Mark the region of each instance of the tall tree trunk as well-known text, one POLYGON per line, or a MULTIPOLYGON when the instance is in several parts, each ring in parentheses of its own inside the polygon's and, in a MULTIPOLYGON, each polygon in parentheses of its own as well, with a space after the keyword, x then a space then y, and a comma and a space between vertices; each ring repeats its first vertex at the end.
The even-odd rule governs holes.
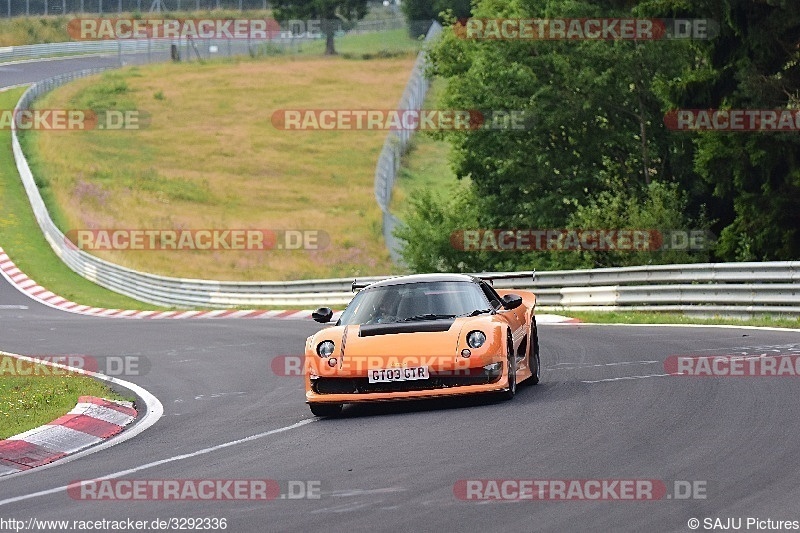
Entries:
POLYGON ((651 181, 650 174, 650 163, 649 152, 647 142, 646 120, 643 107, 644 104, 640 94, 639 99, 640 110, 639 114, 641 149, 643 169, 645 184, 649 185, 651 181))
POLYGON ((647 141, 646 112, 646 105, 644 99, 644 81, 638 76, 644 73, 645 66, 641 56, 641 43, 636 43, 636 49, 639 54, 639 71, 634 83, 634 89, 637 95, 638 107, 638 117, 640 128, 640 136, 642 161, 645 184, 649 185, 651 181, 650 170, 650 159, 647 141))
POLYGON ((335 31, 332 27, 326 34, 326 46, 325 55, 336 55, 334 44, 335 31))
POLYGON ((325 36, 326 42, 325 55, 336 55, 335 44, 334 40, 337 28, 335 21, 335 11, 328 11, 330 12, 325 12, 321 21, 320 30, 325 36))

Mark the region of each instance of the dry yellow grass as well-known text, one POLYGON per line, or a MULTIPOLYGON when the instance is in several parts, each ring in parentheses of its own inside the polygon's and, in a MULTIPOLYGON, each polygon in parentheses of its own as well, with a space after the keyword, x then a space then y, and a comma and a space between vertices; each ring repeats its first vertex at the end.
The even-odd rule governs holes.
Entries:
POLYGON ((42 108, 83 108, 100 103, 146 111, 152 118, 148 128, 138 131, 38 132, 26 138, 26 145, 62 230, 93 228, 138 228, 195 229, 222 228, 315 229, 326 231, 332 241, 327 248, 315 251, 136 251, 96 252, 99 256, 128 267, 171 276, 245 280, 277 280, 390 273, 393 269, 381 235, 381 215, 373 195, 374 167, 387 132, 377 131, 282 131, 272 126, 271 117, 276 109, 394 109, 409 76, 414 56, 363 61, 318 57, 283 57, 260 61, 198 65, 175 64, 148 66, 84 80, 54 91, 37 105, 42 108))

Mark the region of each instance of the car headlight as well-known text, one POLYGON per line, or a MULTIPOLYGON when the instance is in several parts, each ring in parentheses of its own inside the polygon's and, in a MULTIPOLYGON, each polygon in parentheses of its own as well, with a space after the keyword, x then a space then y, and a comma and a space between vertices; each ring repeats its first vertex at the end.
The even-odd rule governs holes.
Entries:
POLYGON ((317 345, 317 354, 321 357, 329 357, 333 354, 335 347, 334 343, 331 341, 324 341, 317 345))
POLYGON ((467 336, 467 343, 469 347, 474 349, 479 348, 485 343, 486 337, 484 333, 478 330, 470 332, 467 336))

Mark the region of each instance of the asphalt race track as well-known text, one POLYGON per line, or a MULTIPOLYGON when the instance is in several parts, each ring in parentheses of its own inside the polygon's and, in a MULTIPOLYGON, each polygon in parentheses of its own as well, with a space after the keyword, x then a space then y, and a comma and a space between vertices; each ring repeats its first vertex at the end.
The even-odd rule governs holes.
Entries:
MULTIPOLYGON (((7 64, 0 64, 0 88, 34 82, 61 74, 80 70, 94 68, 113 67, 119 65, 119 58, 115 55, 76 57, 65 59, 59 59, 13 63, 7 64)), ((147 63, 147 54, 127 54, 123 56, 124 64, 140 64, 147 63)))
MULTIPOLYGON (((270 365, 275 356, 301 354, 305 338, 320 327, 310 320, 129 320, 86 317, 58 311, 29 300, 0 278, 0 350, 29 355, 85 354, 96 357, 139 357, 147 371, 123 377, 152 392, 164 404, 164 417, 137 437, 86 457, 0 479, 0 518, 23 520, 143 520, 208 517, 226 518, 228 531, 689 531, 689 519, 735 519, 785 520, 800 520, 800 442, 797 437, 799 402, 797 377, 682 377, 665 375, 664 360, 671 355, 798 353, 800 334, 796 331, 695 327, 540 325, 543 383, 534 387, 521 386, 515 399, 507 403, 481 398, 347 407, 340 419, 314 420, 305 404, 301 377, 277 375, 270 365), (319 498, 300 499, 197 501, 81 501, 70 496, 63 487, 75 481, 109 477, 131 480, 263 480, 319 482, 319 498), (465 501, 453 489, 468 480, 661 480, 669 494, 656 501, 579 500, 465 501), (691 482, 703 488, 692 498, 678 498, 674 482, 691 482)), ((15 65, 0 68, 3 86, 111 60, 96 58, 15 65)))

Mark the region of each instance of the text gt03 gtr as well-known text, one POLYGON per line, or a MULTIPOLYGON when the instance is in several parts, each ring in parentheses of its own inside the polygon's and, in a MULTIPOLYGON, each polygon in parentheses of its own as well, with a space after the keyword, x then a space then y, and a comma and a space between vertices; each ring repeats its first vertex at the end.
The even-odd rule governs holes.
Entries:
MULTIPOLYGON (((531 292, 515 290, 495 290, 486 280, 509 276, 499 275, 480 277, 458 274, 425 274, 391 278, 365 286, 353 299, 334 326, 323 329, 306 340, 304 365, 306 401, 316 416, 336 416, 346 403, 434 398, 456 395, 496 392, 509 399, 513 397, 519 382, 535 384, 540 380, 539 345, 534 311, 536 298, 531 292)), ((311 315, 318 322, 329 323, 333 314, 330 308, 320 308, 311 315)))

